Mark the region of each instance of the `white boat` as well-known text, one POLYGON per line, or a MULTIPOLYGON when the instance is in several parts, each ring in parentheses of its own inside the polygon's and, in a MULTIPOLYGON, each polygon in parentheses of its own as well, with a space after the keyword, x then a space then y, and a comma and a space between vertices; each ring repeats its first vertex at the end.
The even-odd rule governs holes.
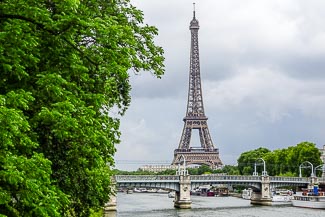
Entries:
POLYGON ((242 198, 248 200, 250 200, 252 196, 253 190, 250 188, 242 190, 242 198))
POLYGON ((292 205, 296 207, 314 208, 319 209, 325 209, 325 196, 304 195, 303 195, 298 195, 300 196, 294 196, 292 200, 292 205))
POLYGON ((153 189, 148 189, 147 192, 150 193, 157 193, 157 189, 151 188, 153 189))
POLYGON ((159 189, 155 192, 158 193, 164 193, 168 194, 170 192, 168 191, 163 189, 159 189))
POLYGON ((168 193, 168 197, 171 198, 175 198, 175 191, 171 191, 168 193))
POLYGON ((272 202, 290 202, 293 197, 293 195, 292 197, 293 192, 289 190, 281 190, 273 192, 272 198, 272 202))
POLYGON ((132 190, 136 193, 143 193, 147 192, 147 189, 145 188, 135 188, 132 190))
POLYGON ((201 189, 197 188, 196 188, 190 191, 191 196, 192 195, 197 195, 197 196, 201 194, 201 189))
POLYGON ((273 195, 272 198, 272 202, 290 202, 292 200, 292 196, 288 195, 273 195))

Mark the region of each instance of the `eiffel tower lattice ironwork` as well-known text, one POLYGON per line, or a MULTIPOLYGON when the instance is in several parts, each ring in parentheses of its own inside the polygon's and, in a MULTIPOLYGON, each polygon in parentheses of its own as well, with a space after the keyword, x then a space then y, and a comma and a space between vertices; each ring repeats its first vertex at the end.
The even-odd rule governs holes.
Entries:
POLYGON ((203 164, 210 166, 212 168, 217 168, 223 165, 219 157, 219 150, 214 147, 209 131, 207 123, 208 118, 205 116, 202 93, 200 73, 199 52, 198 35, 199 23, 195 16, 195 8, 193 11, 193 18, 190 23, 191 39, 190 64, 188 100, 186 116, 183 120, 184 122, 184 127, 178 148, 174 152, 174 157, 172 165, 176 165, 185 160, 187 165, 194 164, 202 165, 203 164), (190 147, 190 143, 193 129, 198 129, 201 147, 190 147))

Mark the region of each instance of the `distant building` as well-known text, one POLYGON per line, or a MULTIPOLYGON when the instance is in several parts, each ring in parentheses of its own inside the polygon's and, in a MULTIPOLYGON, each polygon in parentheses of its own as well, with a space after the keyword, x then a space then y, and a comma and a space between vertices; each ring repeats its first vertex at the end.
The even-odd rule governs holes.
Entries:
POLYGON ((321 158, 324 164, 325 162, 325 146, 324 144, 323 149, 320 149, 321 153, 321 158))
POLYGON ((153 172, 161 172, 167 170, 177 170, 178 168, 178 166, 176 165, 144 165, 139 168, 139 170, 153 172))
POLYGON ((322 180, 325 181, 325 145, 323 145, 323 149, 320 149, 321 153, 321 157, 323 164, 322 176, 322 180))

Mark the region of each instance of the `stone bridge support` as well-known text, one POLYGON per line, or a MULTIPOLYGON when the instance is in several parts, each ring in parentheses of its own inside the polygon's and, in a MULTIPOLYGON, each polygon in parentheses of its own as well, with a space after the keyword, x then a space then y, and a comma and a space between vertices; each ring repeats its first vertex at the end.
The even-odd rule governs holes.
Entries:
POLYGON ((117 195, 116 182, 116 181, 114 177, 111 178, 112 191, 113 191, 111 195, 110 196, 110 200, 104 206, 104 217, 107 217, 116 216, 117 206, 116 193, 117 195))
POLYGON ((265 175, 267 176, 262 176, 261 187, 261 191, 259 192, 254 192, 251 199, 251 204, 262 205, 272 205, 272 201, 270 185, 270 180, 269 176, 265 175))
POLYGON ((105 204, 104 209, 105 214, 106 212, 117 211, 117 206, 116 193, 115 193, 111 195, 110 196, 110 200, 109 202, 105 204))
POLYGON ((191 186, 191 182, 190 177, 188 174, 182 174, 181 176, 180 174, 179 190, 178 192, 176 191, 174 203, 174 207, 178 208, 185 209, 191 208, 191 203, 192 203, 190 195, 191 186))

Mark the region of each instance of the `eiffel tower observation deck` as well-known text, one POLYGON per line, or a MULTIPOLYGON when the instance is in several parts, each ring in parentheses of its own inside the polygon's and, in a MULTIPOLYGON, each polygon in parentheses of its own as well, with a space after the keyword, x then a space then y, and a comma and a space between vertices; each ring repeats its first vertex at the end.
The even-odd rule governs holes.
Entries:
POLYGON ((222 163, 219 157, 219 152, 218 148, 215 148, 210 135, 207 123, 208 118, 205 115, 203 101, 201 82, 200 71, 199 50, 198 37, 199 23, 195 16, 195 8, 194 6, 192 22, 190 22, 191 40, 190 63, 189 80, 188 99, 186 115, 183 120, 184 122, 184 126, 178 148, 174 152, 174 157, 172 165, 180 164, 185 161, 187 165, 194 164, 202 165, 203 164, 210 166, 212 168, 218 168, 222 166, 222 163), (190 145, 193 130, 198 131, 201 145, 192 147, 190 145))

